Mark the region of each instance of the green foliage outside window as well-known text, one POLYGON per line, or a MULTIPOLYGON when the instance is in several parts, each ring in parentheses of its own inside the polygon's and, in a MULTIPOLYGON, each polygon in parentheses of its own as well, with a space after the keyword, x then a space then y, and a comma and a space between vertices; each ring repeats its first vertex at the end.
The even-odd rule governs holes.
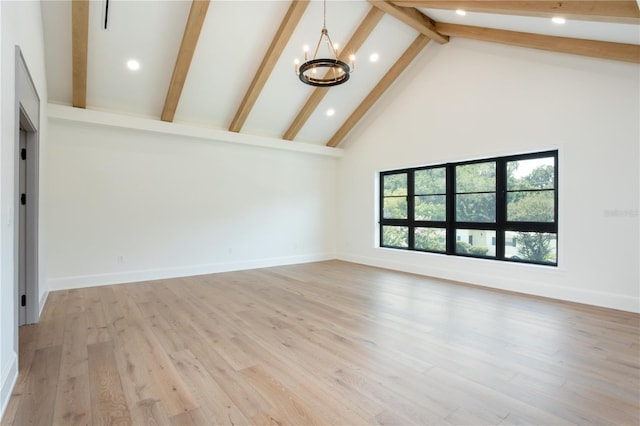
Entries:
POLYGON ((383 229, 382 241, 384 246, 404 248, 408 247, 408 227, 390 226, 384 226, 383 229))
POLYGON ((446 230, 441 228, 430 228, 420 227, 415 229, 414 239, 415 237, 415 248, 419 250, 424 250, 440 252, 446 252, 446 230))
POLYGON ((456 166, 456 220, 460 222, 478 222, 493 223, 496 219, 496 163, 493 161, 473 164, 456 166))
POLYGON ((398 174, 386 175, 383 179, 384 196, 383 200, 383 217, 387 219, 407 219, 407 196, 408 192, 407 185, 407 173, 400 173, 398 174))
MULTIPOLYGON (((555 220, 554 214, 555 192, 554 186, 555 174, 554 166, 549 164, 536 166, 529 174, 519 178, 515 176, 520 162, 510 162, 515 165, 507 170, 511 172, 507 179, 507 188, 509 192, 507 198, 507 220, 517 222, 551 222, 555 220)), ((539 262, 556 262, 555 249, 556 234, 537 232, 517 232, 516 242, 519 255, 524 259, 539 262)))

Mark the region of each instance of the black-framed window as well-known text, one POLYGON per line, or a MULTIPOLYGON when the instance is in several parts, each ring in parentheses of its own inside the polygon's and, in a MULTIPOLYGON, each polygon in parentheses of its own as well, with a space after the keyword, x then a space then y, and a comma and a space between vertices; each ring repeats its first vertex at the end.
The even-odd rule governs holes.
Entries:
POLYGON ((423 251, 463 256, 551 265, 557 265, 558 214, 558 151, 541 152, 380 172, 380 247, 423 251))

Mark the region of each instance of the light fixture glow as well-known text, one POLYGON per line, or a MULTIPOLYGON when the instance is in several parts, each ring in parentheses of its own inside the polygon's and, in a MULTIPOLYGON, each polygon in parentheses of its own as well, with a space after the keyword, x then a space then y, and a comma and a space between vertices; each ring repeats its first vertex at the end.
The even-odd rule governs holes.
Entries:
POLYGON ((566 23, 566 19, 562 17, 553 17, 552 20, 553 23, 558 24, 564 24, 566 23))
POLYGON ((133 70, 131 71, 136 71, 140 69, 140 64, 137 60, 133 59, 131 59, 127 61, 127 65, 128 69, 133 70))
POLYGON ((379 54, 377 53, 372 53, 369 58, 370 62, 377 62, 379 59, 379 54))
POLYGON ((466 15, 466 11, 461 9, 457 9, 456 12, 456 14, 460 16, 464 16, 466 15))
POLYGON ((335 114, 335 110, 331 108, 327 110, 326 115, 329 117, 333 116, 335 114))
POLYGON ((320 37, 314 52, 313 57, 309 60, 309 47, 304 45, 304 62, 301 64, 295 64, 295 72, 303 83, 317 87, 329 87, 341 84, 348 80, 353 69, 355 57, 352 57, 350 65, 339 59, 337 50, 338 46, 331 41, 326 25, 326 0, 323 3, 324 19, 320 37), (326 41, 327 49, 329 54, 324 58, 318 58, 318 54, 323 41, 326 41))

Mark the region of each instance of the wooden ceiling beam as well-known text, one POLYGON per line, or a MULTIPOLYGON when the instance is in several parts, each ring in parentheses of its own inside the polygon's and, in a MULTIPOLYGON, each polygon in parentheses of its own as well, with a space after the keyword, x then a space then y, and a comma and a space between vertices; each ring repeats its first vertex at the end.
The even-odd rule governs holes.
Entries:
POLYGON ((210 2, 209 0, 193 0, 185 28, 181 44, 164 105, 161 116, 162 121, 172 122, 177 108, 199 37, 206 15, 210 2))
POLYGON ((89 8, 90 0, 72 0, 72 103, 73 107, 86 108, 87 78, 88 37, 89 8))
POLYGON ((370 3, 384 12, 392 16, 438 43, 443 44, 448 42, 448 37, 439 33, 435 27, 435 23, 429 18, 416 9, 411 7, 400 7, 388 1, 369 0, 370 3))
POLYGON ((414 41, 410 46, 394 64, 374 88, 327 143, 326 145, 330 147, 336 147, 361 119, 395 81, 428 43, 431 39, 421 34, 414 41))
MULTIPOLYGON (((343 61, 348 61, 351 55, 356 53, 384 15, 384 12, 377 8, 372 7, 355 32, 349 41, 344 47, 339 55, 339 59, 343 61)), ((319 87, 314 89, 311 95, 290 126, 285 133, 282 138, 286 140, 293 140, 297 135, 326 94, 328 89, 319 87)))
POLYGON ((454 24, 438 23, 436 26, 439 32, 454 37, 460 37, 542 50, 566 53, 635 63, 640 63, 640 45, 609 42, 550 36, 519 32, 492 29, 454 24))
POLYGON ((309 0, 293 0, 285 16, 250 85, 229 127, 229 131, 236 132, 240 131, 259 96, 290 38, 309 4, 309 0))
POLYGON ((550 1, 545 0, 531 1, 503 1, 481 0, 399 0, 392 2, 397 6, 453 10, 460 9, 470 12, 474 12, 544 17, 562 16, 568 19, 624 23, 640 24, 640 10, 635 0, 625 0, 621 1, 613 0, 586 1, 578 0, 550 1))

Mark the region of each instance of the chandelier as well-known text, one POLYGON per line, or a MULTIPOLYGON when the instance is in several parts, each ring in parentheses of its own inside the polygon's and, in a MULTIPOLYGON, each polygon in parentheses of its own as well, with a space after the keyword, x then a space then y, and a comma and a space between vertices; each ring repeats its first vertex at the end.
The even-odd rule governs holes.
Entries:
POLYGON ((301 65, 297 59, 295 61, 295 71, 301 81, 306 84, 318 87, 329 87, 339 85, 349 80, 350 74, 354 69, 355 56, 350 55, 350 65, 338 59, 338 54, 336 45, 331 40, 326 25, 326 0, 323 1, 324 18, 322 30, 312 59, 308 59, 309 48, 305 45, 304 52, 304 61, 301 65), (326 41, 329 55, 325 58, 318 58, 318 54, 323 40, 326 41))

